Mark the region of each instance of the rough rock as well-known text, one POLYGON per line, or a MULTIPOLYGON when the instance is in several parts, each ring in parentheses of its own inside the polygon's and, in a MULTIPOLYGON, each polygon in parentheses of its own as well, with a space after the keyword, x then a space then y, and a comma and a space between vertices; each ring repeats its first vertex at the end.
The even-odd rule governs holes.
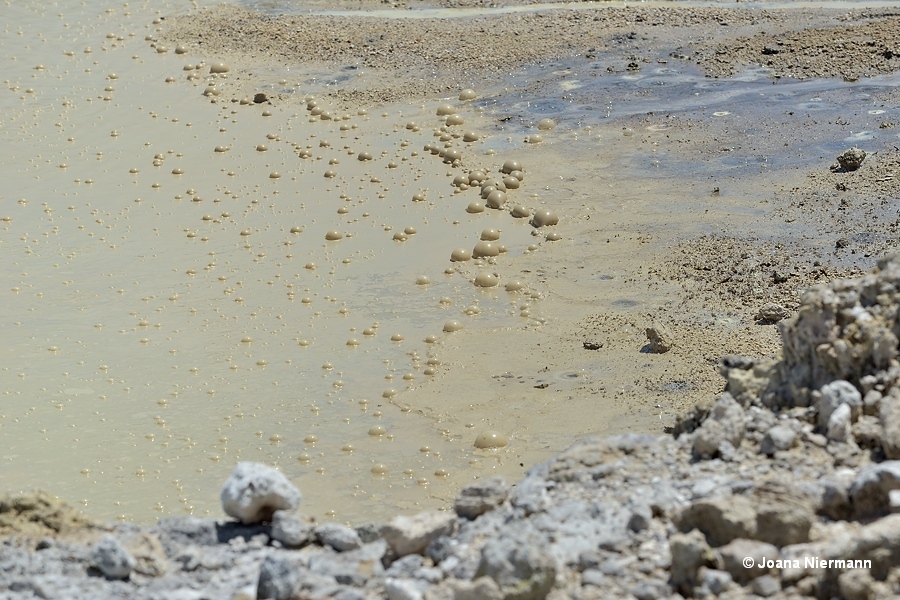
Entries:
POLYGON ((135 560, 118 539, 111 535, 105 535, 93 548, 91 552, 91 564, 105 576, 111 579, 125 579, 129 577, 137 564, 135 560))
POLYGON ((260 567, 256 593, 259 600, 291 600, 294 596, 295 589, 298 587, 300 574, 299 563, 295 560, 283 555, 269 555, 263 561, 260 567))
POLYGON ((261 463, 243 462, 238 464, 224 485, 220 494, 224 512, 228 515, 238 519, 245 524, 259 523, 271 520, 274 513, 279 510, 294 510, 299 506, 302 497, 299 491, 280 471, 261 463))
POLYGON ((719 454, 723 443, 727 442, 733 447, 739 447, 746 430, 745 417, 743 409, 729 393, 724 393, 717 400, 709 417, 698 429, 694 434, 693 450, 699 458, 710 458, 719 454))
POLYGON ((762 324, 773 324, 778 322, 788 316, 789 311, 779 304, 773 303, 767 303, 761 307, 756 316, 757 321, 762 324))
MULTIPOLYGON (((789 405, 807 406, 811 390, 816 390, 836 380, 859 381, 868 376, 887 375, 900 350, 896 332, 900 332, 897 307, 900 302, 900 261, 888 257, 879 261, 876 270, 857 279, 839 279, 829 284, 813 287, 803 293, 796 315, 779 323, 783 347, 783 357, 779 377, 782 387, 779 394, 789 405)), ((827 426, 827 421, 819 426, 827 426)))
POLYGON ((477 576, 489 576, 499 585, 505 599, 510 600, 537 600, 545 598, 553 586, 557 570, 555 562, 546 550, 549 542, 548 538, 526 523, 519 522, 512 524, 501 532, 499 536, 487 542, 483 547, 477 576))
POLYGON ((431 541, 441 536, 451 533, 455 524, 455 515, 437 511, 425 511, 411 517, 399 516, 395 518, 383 528, 382 532, 385 539, 395 554, 400 557, 414 553, 421 554, 431 541))
POLYGON ((867 156, 866 152, 856 147, 852 147, 839 154, 836 159, 841 169, 845 171, 854 171, 860 168, 862 163, 867 156))
POLYGON ((464 487, 454 502, 454 508, 458 516, 473 519, 497 507, 507 499, 510 487, 502 477, 496 477, 464 487))
POLYGON ((654 322, 651 326, 646 329, 646 334, 649 344, 649 348, 651 352, 660 354, 668 352, 674 346, 674 336, 671 331, 666 325, 656 322, 654 322))

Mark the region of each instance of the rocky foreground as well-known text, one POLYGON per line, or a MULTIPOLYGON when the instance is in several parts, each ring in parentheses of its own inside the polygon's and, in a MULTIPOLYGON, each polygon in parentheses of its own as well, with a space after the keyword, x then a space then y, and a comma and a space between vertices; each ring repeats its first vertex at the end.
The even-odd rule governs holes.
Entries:
POLYGON ((721 365, 728 387, 707 412, 699 409, 676 427, 676 436, 629 435, 581 441, 553 459, 531 469, 527 477, 513 486, 495 478, 463 489, 452 512, 435 511, 353 529, 336 523, 311 523, 296 511, 302 496, 277 470, 242 462, 222 490, 223 508, 234 520, 168 518, 151 527, 94 525, 70 514, 46 496, 11 497, 0 501, 0 598, 314 599, 468 599, 752 597, 900 598, 900 259, 883 259, 874 273, 806 291, 796 316, 782 323, 783 360, 766 364, 742 357, 726 357, 721 365))

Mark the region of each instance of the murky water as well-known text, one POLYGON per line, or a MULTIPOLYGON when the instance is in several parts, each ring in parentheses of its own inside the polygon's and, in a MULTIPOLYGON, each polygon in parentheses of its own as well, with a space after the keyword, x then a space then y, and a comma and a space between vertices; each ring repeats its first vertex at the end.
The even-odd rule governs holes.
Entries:
MULTIPOLYGON (((2 135, 7 157, 0 168, 0 234, 3 346, 0 468, 6 489, 46 488, 83 506, 92 516, 146 521, 170 513, 218 514, 216 491, 237 460, 258 460, 278 465, 308 493, 307 510, 347 519, 378 518, 437 496, 476 454, 471 442, 450 441, 413 407, 405 405, 402 392, 444 368, 428 361, 428 347, 446 337, 444 323, 457 320, 461 326, 513 323, 521 319, 508 303, 518 294, 474 286, 469 280, 506 256, 462 264, 448 261, 454 247, 474 248, 484 228, 497 228, 510 256, 523 252, 531 239, 527 219, 514 219, 505 211, 465 212, 472 197, 454 194, 451 178, 457 172, 428 150, 442 124, 434 104, 323 119, 266 105, 242 105, 203 90, 228 76, 210 74, 210 64, 153 44, 152 5, 105 9, 63 2, 46 11, 41 3, 7 4, 0 46, 3 50, 2 135)), ((446 133, 448 143, 471 155, 480 144, 461 142, 461 131, 446 133)), ((484 156, 485 168, 498 170, 495 157, 484 156)), ((527 184, 509 195, 527 198, 527 184)))

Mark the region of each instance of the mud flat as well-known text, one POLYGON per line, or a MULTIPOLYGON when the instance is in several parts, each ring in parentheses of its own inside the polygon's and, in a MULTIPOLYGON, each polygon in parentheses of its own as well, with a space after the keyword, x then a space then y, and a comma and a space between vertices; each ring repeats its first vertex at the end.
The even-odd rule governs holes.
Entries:
MULTIPOLYGON (((274 464, 307 495, 302 510, 317 520, 359 524, 451 505, 463 485, 503 475, 509 482, 586 436, 691 429, 677 417, 699 405, 699 422, 723 388, 719 358, 731 354, 775 361, 782 350, 776 323, 797 313, 804 288, 865 271, 895 245, 897 148, 897 18, 878 4, 832 10, 803 4, 598 6, 491 13, 491 8, 446 6, 440 17, 407 18, 417 7, 395 7, 393 15, 329 14, 320 5, 136 5, 96 9, 76 4, 9 3, 2 33, 5 80, 1 134, 15 161, 4 161, 0 245, 4 256, 2 456, 3 485, 14 492, 43 488, 70 500, 95 519, 153 523, 159 516, 221 515, 216 491, 238 460, 274 464), (829 168, 850 145, 869 153, 858 171, 829 168), (508 189, 481 190, 488 178, 508 189)), ((634 438, 663 454, 694 449, 690 438, 634 438)), ((266 537, 247 566, 248 585, 269 545, 266 537)))

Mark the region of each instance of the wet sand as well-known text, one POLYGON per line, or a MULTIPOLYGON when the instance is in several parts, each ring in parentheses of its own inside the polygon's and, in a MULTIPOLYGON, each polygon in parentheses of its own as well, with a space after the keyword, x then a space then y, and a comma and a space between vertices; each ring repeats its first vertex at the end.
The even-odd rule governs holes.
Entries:
POLYGON ((96 10, 74 5, 48 11, 26 2, 3 29, 7 94, 2 95, 4 140, 18 161, 4 163, 0 246, 4 254, 4 404, 0 418, 4 482, 11 491, 44 488, 78 503, 91 517, 149 522, 164 514, 219 514, 217 488, 238 459, 275 463, 305 492, 307 513, 354 523, 447 504, 462 484, 497 473, 513 478, 587 434, 662 431, 697 402, 709 402, 722 387, 716 364, 724 353, 771 357, 779 346, 776 330, 755 317, 769 301, 793 310, 804 287, 865 269, 893 244, 893 217, 881 201, 896 191, 896 79, 865 80, 897 68, 885 51, 898 27, 884 9, 651 6, 610 6, 448 19, 398 19, 306 14, 279 16, 228 6, 201 9, 186 3, 96 10), (454 188, 453 177, 480 169, 495 177, 506 160, 520 161, 525 175, 503 210, 465 211, 479 190, 454 188), (454 248, 473 249, 485 229, 497 229, 507 252, 478 262, 450 262, 454 248), (835 26, 874 42, 845 44, 845 60, 835 62, 795 40, 832 40, 835 26), (856 143, 871 153, 860 172, 829 172, 838 151, 856 143), (783 57, 796 52, 815 65, 802 74, 840 78, 816 87, 783 79, 798 74, 783 57), (538 229, 511 214, 514 205, 557 212, 560 224, 538 229), (675 345, 665 355, 649 352, 645 330, 656 322, 670 328, 675 345), (474 440, 489 431, 510 443, 498 449, 476 449, 474 440), (762 54, 762 30, 791 51, 762 54), (496 274, 499 286, 484 288, 472 284, 478 275, 496 274), (464 124, 448 125, 443 105, 451 104, 464 124), (457 163, 435 154, 443 148, 461 152, 457 163), (459 100, 464 88, 476 89, 477 100, 459 100))

